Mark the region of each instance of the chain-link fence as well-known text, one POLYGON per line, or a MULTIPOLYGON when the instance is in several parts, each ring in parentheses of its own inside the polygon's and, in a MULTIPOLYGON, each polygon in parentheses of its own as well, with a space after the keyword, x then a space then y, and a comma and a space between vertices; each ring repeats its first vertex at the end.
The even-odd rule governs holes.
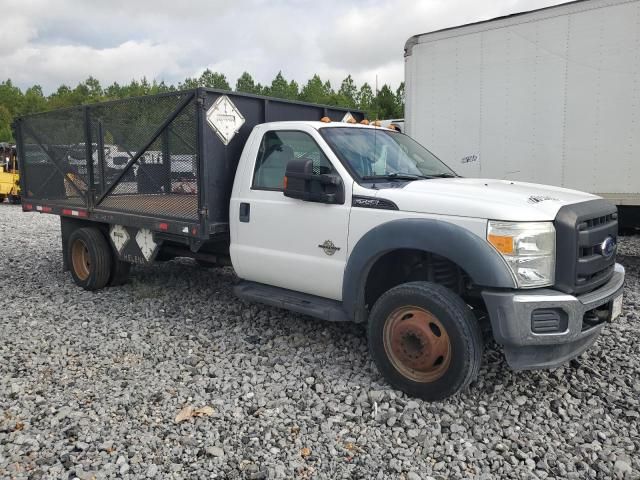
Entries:
POLYGON ((17 124, 20 134, 26 199, 45 201, 60 205, 83 206, 103 210, 185 220, 198 220, 198 169, 196 99, 194 92, 177 92, 170 94, 144 97, 48 112, 24 118, 17 124))

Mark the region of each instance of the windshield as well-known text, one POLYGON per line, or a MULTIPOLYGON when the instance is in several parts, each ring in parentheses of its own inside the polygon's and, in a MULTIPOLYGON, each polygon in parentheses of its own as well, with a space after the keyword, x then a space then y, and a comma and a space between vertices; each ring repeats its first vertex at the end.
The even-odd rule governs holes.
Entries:
POLYGON ((458 176, 435 156, 411 138, 400 133, 379 129, 344 127, 321 128, 321 133, 336 155, 352 169, 362 180, 396 179, 407 180, 426 178, 453 177, 458 176))

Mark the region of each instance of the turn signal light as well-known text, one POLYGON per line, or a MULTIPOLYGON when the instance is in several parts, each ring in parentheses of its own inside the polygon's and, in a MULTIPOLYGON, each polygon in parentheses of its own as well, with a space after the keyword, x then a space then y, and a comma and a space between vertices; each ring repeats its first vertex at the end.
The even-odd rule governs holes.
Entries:
POLYGON ((489 242, 500 252, 503 254, 513 254, 514 250, 514 238, 511 236, 504 236, 489 234, 488 237, 489 242))

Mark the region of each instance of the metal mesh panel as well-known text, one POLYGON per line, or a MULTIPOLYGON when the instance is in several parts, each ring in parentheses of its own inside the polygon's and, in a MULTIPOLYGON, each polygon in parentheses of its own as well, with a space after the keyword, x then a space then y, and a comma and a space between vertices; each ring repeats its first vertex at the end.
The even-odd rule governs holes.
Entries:
POLYGON ((198 172, 196 104, 194 92, 177 92, 172 94, 143 97, 50 112, 25 118, 20 122, 26 189, 24 196, 28 198, 51 201, 61 205, 88 206, 93 205, 97 209, 193 221, 198 219, 198 172))
POLYGON ((191 100, 165 128, 160 129, 173 114, 185 99, 185 93, 161 97, 147 97, 122 103, 99 106, 91 111, 91 128, 100 143, 96 160, 99 167, 95 175, 98 197, 107 192, 106 196, 98 203, 97 208, 152 216, 171 217, 190 220, 198 220, 198 203, 195 101, 191 100))
POLYGON ((23 197, 77 205, 86 205, 86 197, 89 183, 86 165, 86 149, 84 125, 84 114, 82 109, 68 109, 27 118, 22 122, 23 154, 23 172, 28 181, 27 189, 23 193, 23 197))

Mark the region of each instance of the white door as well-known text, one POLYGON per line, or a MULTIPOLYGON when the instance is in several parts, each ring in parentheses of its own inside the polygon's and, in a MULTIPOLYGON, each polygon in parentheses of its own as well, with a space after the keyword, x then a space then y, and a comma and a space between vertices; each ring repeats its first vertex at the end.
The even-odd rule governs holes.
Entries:
POLYGON ((347 257, 348 226, 351 203, 352 180, 347 175, 338 173, 344 171, 331 154, 326 154, 318 144, 323 142, 315 130, 310 131, 292 130, 268 130, 262 136, 252 171, 238 172, 246 178, 251 177, 245 188, 237 189, 231 203, 230 216, 237 227, 232 240, 231 254, 234 267, 239 276, 244 279, 333 299, 340 300, 344 270, 347 257), (345 200, 343 204, 325 204, 289 198, 283 195, 283 182, 287 163, 296 158, 313 159, 314 173, 328 173, 340 176, 344 184, 345 200))

